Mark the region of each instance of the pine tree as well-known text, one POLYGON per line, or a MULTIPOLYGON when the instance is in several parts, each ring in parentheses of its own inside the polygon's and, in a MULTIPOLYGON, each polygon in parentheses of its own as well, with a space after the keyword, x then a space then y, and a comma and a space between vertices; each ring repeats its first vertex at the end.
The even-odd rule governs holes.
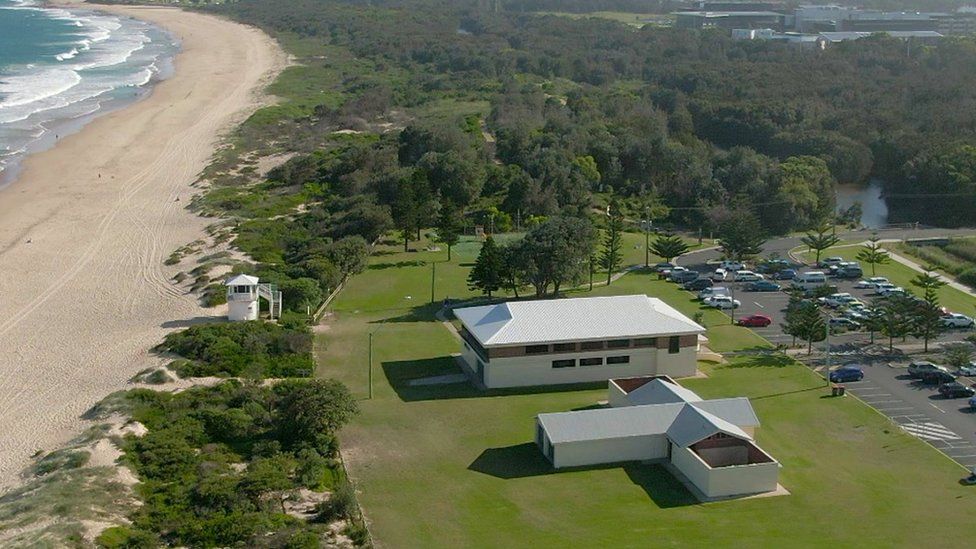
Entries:
POLYGON ((446 245, 448 254, 447 261, 451 261, 452 253, 452 247, 459 242, 462 226, 459 209, 452 202, 446 202, 441 205, 439 218, 437 224, 437 230, 439 241, 446 245))
POLYGON ((624 227, 624 220, 618 204, 614 199, 609 205, 607 211, 607 226, 603 244, 604 246, 599 259, 600 266, 607 270, 607 285, 611 283, 613 272, 621 265, 622 259, 622 235, 624 227))
POLYGON ((875 234, 870 239, 868 243, 864 245, 863 249, 858 252, 856 256, 857 260, 870 264, 872 268, 872 276, 876 276, 876 265, 883 265, 888 263, 890 259, 888 252, 881 247, 878 236, 875 234))
POLYGON ((669 233, 656 238, 650 247, 650 251, 656 255, 669 262, 674 258, 682 255, 688 251, 689 247, 681 237, 672 233, 669 233))
POLYGON ((485 240, 475 264, 470 273, 468 279, 469 288, 473 290, 477 289, 489 297, 502 286, 504 272, 501 254, 492 237, 488 236, 485 240))
POLYGON ((926 272, 920 274, 909 282, 923 291, 923 303, 917 303, 912 312, 912 327, 911 332, 915 337, 922 338, 924 342, 924 352, 928 352, 928 342, 943 332, 945 328, 941 320, 941 312, 939 304, 938 290, 947 283, 931 272, 931 269, 926 269, 926 272))
POLYGON ((841 239, 831 232, 833 227, 826 222, 822 222, 814 231, 807 234, 801 238, 801 242, 816 252, 816 263, 819 265, 822 252, 827 249, 837 244, 841 239))

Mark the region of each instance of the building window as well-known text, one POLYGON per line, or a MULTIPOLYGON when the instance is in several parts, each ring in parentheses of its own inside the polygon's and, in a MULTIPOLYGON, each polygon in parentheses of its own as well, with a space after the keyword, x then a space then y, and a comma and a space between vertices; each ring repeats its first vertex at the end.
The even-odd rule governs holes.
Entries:
POLYGON ((630 356, 626 355, 621 356, 611 356, 606 359, 607 364, 626 364, 630 362, 630 356))
POLYGON ((610 340, 606 342, 607 348, 612 349, 622 348, 626 348, 630 346, 630 340, 626 339, 619 340, 610 340))
POLYGON ((656 338, 639 338, 634 340, 634 347, 652 347, 656 346, 656 338))
POLYGON ((562 360, 556 360, 552 361, 552 368, 562 368, 573 367, 577 364, 575 359, 564 359, 562 360))
POLYGON ((604 347, 604 341, 590 341, 588 342, 581 342, 581 350, 584 351, 602 350, 604 347))
POLYGON ((248 286, 234 286, 233 292, 237 294, 246 294, 250 293, 250 287, 248 286))
POLYGON ((576 343, 559 343, 553 345, 553 352, 576 352, 576 343))
POLYGON ((549 352, 549 345, 530 345, 525 347, 525 354, 541 354, 549 352))
POLYGON ((680 336, 671 336, 669 339, 669 354, 674 354, 679 353, 680 349, 680 336))
POLYGON ((580 366, 599 366, 603 364, 603 357, 592 357, 590 358, 581 358, 579 362, 580 366))

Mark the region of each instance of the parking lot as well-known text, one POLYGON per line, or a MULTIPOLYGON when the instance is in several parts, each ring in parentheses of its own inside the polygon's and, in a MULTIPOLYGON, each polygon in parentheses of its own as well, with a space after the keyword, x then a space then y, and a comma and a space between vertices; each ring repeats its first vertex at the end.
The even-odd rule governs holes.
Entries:
MULTIPOLYGON (((863 381, 845 384, 850 392, 885 415, 907 432, 927 442, 967 468, 976 467, 976 415, 969 407, 966 398, 947 399, 938 394, 937 386, 924 384, 908 377, 906 369, 908 362, 894 363, 888 361, 866 362, 861 355, 844 355, 848 351, 867 345, 871 338, 866 332, 849 332, 831 335, 832 365, 856 362, 864 367, 865 377, 863 381)), ((766 327, 752 329, 774 344, 792 344, 793 337, 782 332, 782 325, 785 321, 785 311, 789 298, 785 292, 748 292, 744 290, 746 283, 726 281, 715 285, 729 287, 742 305, 734 312, 735 318, 758 313, 770 317, 773 323, 766 327)), ((838 287, 838 292, 848 292, 867 304, 876 298, 872 290, 853 288, 858 280, 831 280, 831 284, 838 287)), ((973 332, 969 329, 948 330, 938 342, 961 340, 973 332)), ((685 265, 707 276, 714 271, 715 264, 685 265)), ((876 343, 887 346, 887 339, 876 333, 876 343)), ((961 382, 969 386, 976 380, 961 378, 961 382)), ((789 281, 777 281, 785 288, 789 286, 789 281)), ((825 342, 813 344, 822 351, 825 342)))

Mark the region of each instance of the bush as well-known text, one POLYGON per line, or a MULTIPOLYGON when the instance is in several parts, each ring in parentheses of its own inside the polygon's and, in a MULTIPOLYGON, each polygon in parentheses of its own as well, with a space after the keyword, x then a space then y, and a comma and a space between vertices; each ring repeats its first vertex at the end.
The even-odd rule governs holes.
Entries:
POLYGON ((152 533, 142 530, 126 526, 114 526, 106 529, 95 539, 96 546, 106 549, 151 549, 160 546, 159 540, 152 533))
POLYGON ((976 288, 976 268, 971 268, 964 271, 957 277, 959 282, 966 285, 971 287, 976 288))
POLYGON ((156 385, 168 383, 174 380, 172 378, 164 369, 157 369, 143 377, 143 381, 148 384, 156 385))
POLYGON ((329 499, 318 504, 316 508, 316 520, 320 522, 327 523, 352 517, 356 506, 354 489, 349 481, 345 481, 330 495, 329 499))
POLYGON ((33 472, 37 475, 42 476, 57 471, 62 470, 75 469, 84 466, 88 461, 90 457, 90 453, 82 450, 61 450, 50 453, 33 466, 33 472))
POLYGON ((170 367, 182 377, 223 376, 235 377, 245 375, 253 377, 309 377, 314 370, 314 362, 311 355, 312 337, 306 327, 291 325, 287 327, 257 321, 249 322, 200 325, 167 335, 157 350, 175 353, 188 360, 175 362, 170 367))

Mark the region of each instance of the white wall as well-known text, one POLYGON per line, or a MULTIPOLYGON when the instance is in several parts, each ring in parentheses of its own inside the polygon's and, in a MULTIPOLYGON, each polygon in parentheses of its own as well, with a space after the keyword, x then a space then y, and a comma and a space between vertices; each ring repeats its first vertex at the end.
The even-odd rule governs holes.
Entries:
POLYGON ((627 397, 627 393, 623 391, 620 387, 613 383, 608 383, 608 405, 615 408, 630 406, 631 404, 627 397))
POLYGON ((695 347, 688 347, 675 354, 669 354, 667 349, 645 348, 631 348, 580 353, 535 355, 505 358, 493 358, 487 366, 486 386, 491 388, 562 384, 603 381, 615 378, 664 374, 676 377, 694 376, 697 366, 695 347), (570 368, 552 368, 553 360, 595 357, 605 357, 627 355, 631 357, 629 364, 614 364, 598 366, 577 366, 570 368))
POLYGON ((673 446, 671 461, 696 487, 708 497, 712 498, 766 492, 775 490, 778 482, 779 464, 775 461, 768 463, 716 468, 710 468, 690 449, 673 446))
POLYGON ((554 467, 558 468, 601 464, 628 461, 640 461, 666 458, 668 441, 665 435, 657 435, 637 436, 612 439, 557 443, 554 452, 554 467))

